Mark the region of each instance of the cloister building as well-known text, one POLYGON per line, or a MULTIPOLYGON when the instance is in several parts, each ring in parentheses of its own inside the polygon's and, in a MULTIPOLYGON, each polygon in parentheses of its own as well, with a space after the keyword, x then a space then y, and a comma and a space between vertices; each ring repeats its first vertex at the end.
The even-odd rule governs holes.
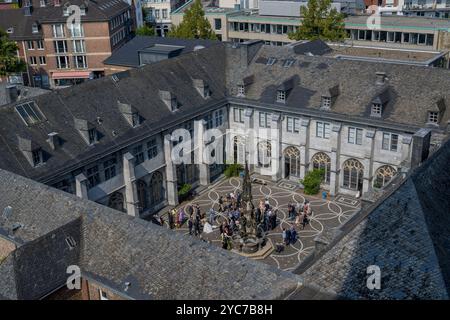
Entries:
POLYGON ((277 180, 286 179, 298 182, 313 168, 324 168, 325 177, 322 187, 332 195, 340 193, 351 195, 364 194, 383 187, 398 173, 407 171, 421 163, 449 132, 449 70, 361 61, 340 60, 302 52, 303 42, 281 47, 265 46, 261 40, 237 44, 221 43, 177 57, 39 96, 14 102, 0 109, 0 164, 1 168, 128 213, 134 216, 147 216, 167 206, 178 204, 178 191, 185 183, 195 188, 206 187, 220 177, 225 167, 223 163, 208 163, 194 154, 204 154, 212 143, 223 142, 214 152, 215 156, 222 155, 227 163, 240 162, 253 157, 252 171, 260 175, 272 169, 269 179, 277 180), (177 129, 186 129, 192 137, 193 150, 179 153, 180 157, 198 160, 192 163, 177 164, 171 153, 186 139, 173 133, 177 129), (203 134, 211 129, 216 129, 214 137, 203 134), (271 132, 269 137, 262 136, 263 128, 271 132))

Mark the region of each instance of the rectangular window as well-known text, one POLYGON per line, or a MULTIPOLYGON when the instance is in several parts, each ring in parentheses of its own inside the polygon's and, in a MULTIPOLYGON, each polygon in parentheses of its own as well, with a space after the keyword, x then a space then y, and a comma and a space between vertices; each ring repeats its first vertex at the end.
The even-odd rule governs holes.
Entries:
POLYGON ((93 143, 97 142, 97 132, 95 128, 91 129, 89 129, 88 132, 89 144, 95 144, 93 143))
POLYGON ((56 54, 57 53, 66 53, 67 51, 67 42, 64 40, 60 40, 58 41, 54 41, 54 46, 56 54))
POLYGON ((88 181, 88 187, 89 189, 99 184, 100 183, 100 179, 98 167, 97 165, 86 170, 86 174, 88 181))
POLYGON ((381 116, 382 110, 382 105, 379 103, 374 103, 372 104, 371 115, 374 116, 381 116))
POLYGON ((330 123, 326 123, 318 121, 316 123, 316 137, 325 138, 325 139, 329 139, 331 131, 330 128, 330 123))
POLYGON ((162 17, 163 19, 167 19, 168 17, 168 10, 166 9, 162 9, 162 17))
POLYGON ((300 120, 299 118, 287 117, 287 130, 288 132, 299 133, 300 129, 300 120))
POLYGON ((245 86, 243 85, 238 85, 237 89, 238 91, 238 96, 245 96, 245 86))
POLYGON ((64 25, 62 24, 55 24, 57 25, 53 25, 53 37, 56 38, 63 38, 64 36, 64 25))
POLYGON ((137 145, 139 146, 134 147, 132 153, 135 158, 135 165, 139 165, 140 163, 144 162, 144 154, 142 145, 137 145))
POLYGON ((439 117, 439 112, 434 112, 430 111, 428 114, 428 122, 431 123, 438 123, 439 117))
POLYGON ((263 128, 270 128, 269 115, 269 113, 261 112, 259 112, 259 126, 263 128))
POLYGON ((107 293, 104 291, 100 289, 99 288, 99 292, 100 300, 109 300, 107 296, 107 293))
POLYGON ((147 151, 148 159, 151 159, 156 157, 158 153, 157 144, 156 139, 151 139, 147 144, 147 151))
POLYGON ((286 98, 286 92, 282 90, 278 90, 277 93, 277 102, 281 102, 284 103, 286 98))
POLYGON ((40 149, 36 149, 38 150, 33 150, 32 153, 33 165, 36 166, 42 163, 43 162, 42 155, 42 150, 40 149))
POLYGON ((87 65, 86 56, 74 56, 73 59, 73 63, 75 68, 79 69, 83 69, 87 68, 87 65))
POLYGON ((222 28, 222 20, 220 19, 214 19, 215 30, 221 30, 222 28))
POLYGON ((84 40, 74 40, 73 43, 73 49, 75 53, 84 53, 86 52, 85 48, 85 44, 84 40))
POLYGON ((116 158, 111 158, 103 163, 104 173, 105 180, 108 180, 116 176, 116 166, 117 162, 116 158))
POLYGON ((30 50, 34 50, 34 42, 32 41, 28 41, 26 42, 27 44, 27 49, 30 50))
POLYGON ((215 126, 217 127, 222 126, 223 122, 223 110, 218 110, 216 111, 215 112, 215 126))
POLYGON ((29 56, 30 65, 35 65, 37 64, 37 60, 35 56, 31 56, 30 58, 29 56))
POLYGON ((68 57, 66 56, 58 56, 57 58, 56 56, 57 64, 57 68, 60 69, 67 69, 69 68, 69 64, 68 57))
POLYGON ((212 128, 213 128, 213 118, 211 114, 207 114, 204 119, 204 120, 206 123, 205 129, 206 128, 208 130, 212 128))
POLYGON ((39 64, 42 65, 46 65, 46 57, 44 56, 40 56, 39 59, 39 64))
POLYGON ((325 109, 329 109, 331 105, 331 99, 332 98, 328 97, 323 96, 321 102, 321 107, 325 109))
POLYGON ((39 50, 43 50, 44 48, 44 41, 42 40, 38 40, 37 43, 37 49, 39 50))
POLYGON ((235 107, 234 109, 233 107, 233 118, 234 122, 244 123, 243 113, 244 115, 244 109, 235 107))
POLYGON ((349 127, 348 130, 348 143, 353 144, 361 145, 362 143, 362 141, 363 129, 351 127, 349 127))
POLYGON ((387 133, 383 133, 382 146, 382 150, 397 151, 398 149, 398 135, 396 134, 387 133))
POLYGON ((70 28, 70 32, 72 37, 74 38, 79 37, 83 37, 84 35, 84 31, 82 25, 78 23, 79 24, 73 23, 70 28))

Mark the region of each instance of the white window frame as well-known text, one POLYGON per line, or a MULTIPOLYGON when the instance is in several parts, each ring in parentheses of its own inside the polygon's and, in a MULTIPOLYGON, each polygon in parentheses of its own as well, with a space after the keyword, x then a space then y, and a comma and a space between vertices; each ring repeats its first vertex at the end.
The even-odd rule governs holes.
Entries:
POLYGON ((286 91, 282 90, 277 90, 277 96, 276 101, 279 102, 285 103, 286 101, 286 91))
POLYGON ((438 124, 439 120, 439 112, 435 111, 429 111, 428 114, 428 123, 437 124, 438 124))
POLYGON ((329 139, 331 134, 331 124, 326 122, 318 121, 316 121, 316 137, 327 139, 329 139))
POLYGON ((351 144, 362 145, 363 129, 360 128, 350 127, 348 129, 348 143, 351 144))
POLYGON ((64 38, 65 36, 64 29, 64 25, 62 24, 54 24, 53 26, 52 24, 53 32, 53 37, 56 38, 64 38), (59 35, 58 32, 58 31, 61 31, 59 35))
POLYGON ((382 149, 385 150, 394 152, 398 152, 398 147, 399 135, 397 134, 385 132, 383 132, 382 141, 382 149), (394 142, 395 140, 395 144, 394 142))
POLYGON ((269 119, 270 114, 266 112, 261 112, 260 110, 259 115, 259 127, 264 128, 270 128, 270 124, 269 119))

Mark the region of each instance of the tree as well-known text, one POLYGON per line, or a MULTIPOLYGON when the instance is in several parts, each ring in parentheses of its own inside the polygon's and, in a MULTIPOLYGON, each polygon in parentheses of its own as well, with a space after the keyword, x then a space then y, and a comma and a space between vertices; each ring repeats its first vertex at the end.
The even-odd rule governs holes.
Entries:
POLYGON ((289 38, 293 40, 314 40, 318 39, 332 41, 339 41, 344 39, 346 35, 344 25, 344 15, 338 12, 335 8, 331 9, 331 4, 332 0, 308 0, 308 5, 305 7, 301 7, 300 11, 302 18, 302 22, 297 31, 289 34, 289 38))
POLYGON ((304 188, 304 193, 310 195, 314 195, 318 193, 320 189, 320 185, 324 178, 325 173, 324 169, 312 169, 314 170, 310 171, 306 174, 304 179, 300 181, 303 184, 304 188))
POLYGON ((182 22, 177 26, 173 27, 169 33, 169 37, 173 37, 187 39, 209 39, 213 40, 217 39, 208 20, 205 17, 205 13, 202 5, 200 0, 194 0, 194 2, 189 9, 185 10, 182 22))
POLYGON ((155 32, 154 28, 145 24, 145 25, 136 29, 136 35, 143 36, 155 36, 155 32))
POLYGON ((25 69, 25 63, 17 57, 17 52, 18 48, 17 44, 9 39, 7 33, 0 29, 0 76, 5 76, 14 73, 22 71, 25 69))

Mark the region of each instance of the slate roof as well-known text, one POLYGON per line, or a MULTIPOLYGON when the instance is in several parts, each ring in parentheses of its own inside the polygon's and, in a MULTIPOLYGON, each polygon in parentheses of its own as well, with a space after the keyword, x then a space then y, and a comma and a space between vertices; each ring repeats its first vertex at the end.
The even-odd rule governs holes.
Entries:
POLYGON ((50 4, 45 7, 32 7, 32 16, 24 16, 23 9, 9 9, 0 11, 0 28, 6 30, 12 26, 15 31, 8 36, 13 40, 38 39, 43 39, 42 28, 40 27, 38 33, 32 33, 32 27, 33 23, 37 22, 41 23, 66 22, 67 18, 63 14, 63 9, 65 4, 78 5, 87 4, 86 15, 80 17, 82 22, 95 21, 107 21, 118 14, 130 7, 127 3, 121 0, 98 0, 94 1, 74 0, 61 0, 61 6, 55 7, 50 4))
POLYGON ((166 45, 183 46, 184 48, 181 53, 185 54, 193 51, 196 46, 202 46, 206 48, 218 43, 220 41, 205 40, 201 39, 189 40, 165 37, 137 36, 125 44, 104 61, 104 64, 109 65, 123 66, 136 68, 140 66, 138 51, 142 50, 151 46, 161 44, 166 45))
POLYGON ((146 137, 168 128, 173 124, 202 110, 208 110, 225 98, 225 76, 224 67, 225 53, 221 44, 202 50, 137 69, 130 70, 117 75, 120 80, 116 83, 109 77, 86 82, 85 84, 51 92, 33 99, 47 119, 45 122, 27 127, 16 112, 13 104, 0 108, 0 117, 2 124, 0 128, 0 167, 19 174, 37 179, 42 179, 53 176, 60 169, 79 165, 82 160, 101 155, 133 140, 137 142, 139 137, 146 137), (45 165, 33 169, 18 147, 18 136, 30 138, 50 156, 45 165), (75 127, 75 118, 86 120, 93 124, 101 136, 99 142, 89 147, 75 127), (118 102, 131 104, 145 120, 139 128, 132 128, 120 112, 118 102), (166 90, 174 93, 182 106, 173 113, 159 97, 159 90, 166 90), (205 99, 193 87, 193 79, 202 79, 208 84, 211 91, 211 98, 205 99), (52 150, 47 141, 50 132, 57 132, 64 142, 58 150, 52 150), (97 122, 97 116, 102 119, 101 126, 97 122), (113 130, 118 136, 113 136, 113 130))
POLYGON ((309 268, 302 274, 306 284, 313 283, 335 293, 339 296, 352 299, 449 299, 450 285, 450 173, 448 169, 450 162, 450 141, 448 141, 420 167, 390 196, 379 204, 363 221, 347 231, 342 238, 309 268), (381 289, 371 291, 366 286, 367 275, 366 268, 370 265, 378 265, 381 270, 381 289))
MULTIPOLYGON (((370 120, 370 109, 372 101, 380 92, 380 86, 376 85, 377 79, 376 72, 386 72, 386 82, 384 86, 389 89, 390 96, 382 116, 383 123, 402 124, 417 128, 425 126, 430 106, 442 98, 450 106, 450 71, 445 69, 358 61, 337 60, 329 57, 317 56, 312 57, 296 54, 288 46, 282 47, 262 46, 253 58, 248 68, 242 70, 236 68, 227 79, 231 94, 236 93, 235 85, 240 79, 253 74, 255 81, 246 88, 246 99, 269 104, 273 104, 276 98, 275 89, 287 80, 295 76, 299 79, 298 83, 291 91, 287 98, 284 110, 291 111, 306 109, 320 109, 321 95, 324 89, 339 85, 339 93, 330 110, 331 114, 339 114, 357 118, 370 120), (296 60, 294 64, 288 68, 283 67, 283 61, 290 58, 296 60), (268 57, 277 57, 277 62, 271 66, 265 65, 268 57)), ((450 117, 450 109, 446 108, 440 122, 441 128, 445 128, 450 117)), ((239 55, 238 49, 229 48, 230 55, 239 55)), ((237 64, 230 61, 231 65, 237 64)))
MULTIPOLYGON (((19 85, 16 85, 17 88, 19 92, 18 101, 22 100, 23 99, 28 99, 49 92, 49 90, 44 89, 36 87, 31 87, 19 85)), ((5 82, 0 82, 0 106, 2 106, 8 103, 9 103, 9 99, 7 99, 6 92, 6 88, 9 84, 5 82)))
POLYGON ((124 297, 135 299, 280 299, 296 292, 301 284, 301 278, 295 275, 238 255, 201 241, 196 238, 182 235, 140 219, 135 218, 93 202, 77 198, 73 195, 60 191, 0 169, 0 206, 11 205, 14 211, 11 219, 19 219, 25 226, 20 234, 25 241, 0 264, 0 296, 9 299, 38 299, 65 284, 67 265, 80 265, 82 275, 113 289, 124 297), (69 236, 73 237, 77 245, 73 250, 69 248, 64 239, 69 236), (129 289, 125 291, 125 282, 131 282, 129 289))

